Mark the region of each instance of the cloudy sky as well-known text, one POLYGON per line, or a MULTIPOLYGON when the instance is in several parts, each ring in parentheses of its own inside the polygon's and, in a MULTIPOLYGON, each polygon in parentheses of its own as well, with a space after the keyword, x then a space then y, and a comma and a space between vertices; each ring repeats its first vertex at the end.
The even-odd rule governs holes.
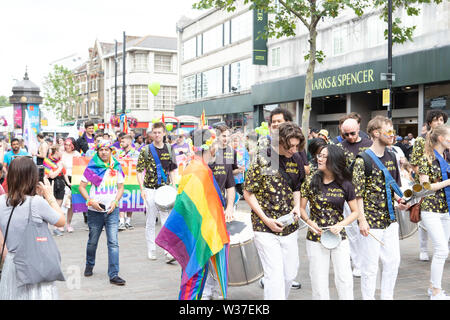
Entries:
POLYGON ((194 17, 204 12, 191 9, 195 0, 91 0, 23 0, 5 1, 1 0, 0 5, 0 95, 8 96, 12 95, 11 87, 16 83, 15 79, 22 80, 27 65, 30 79, 42 88, 43 77, 48 73, 50 63, 73 54, 87 55, 88 48, 93 45, 96 39, 107 42, 121 41, 125 30, 127 35, 143 36, 148 35, 176 36, 176 23, 181 16, 194 17))

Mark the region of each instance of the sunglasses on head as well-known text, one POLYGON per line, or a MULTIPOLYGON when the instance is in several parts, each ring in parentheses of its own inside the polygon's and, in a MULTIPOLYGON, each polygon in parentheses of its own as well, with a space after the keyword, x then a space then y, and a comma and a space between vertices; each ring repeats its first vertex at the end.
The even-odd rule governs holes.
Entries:
POLYGON ((357 132, 350 132, 348 133, 344 133, 344 136, 347 137, 351 135, 352 136, 358 135, 357 134, 357 132))

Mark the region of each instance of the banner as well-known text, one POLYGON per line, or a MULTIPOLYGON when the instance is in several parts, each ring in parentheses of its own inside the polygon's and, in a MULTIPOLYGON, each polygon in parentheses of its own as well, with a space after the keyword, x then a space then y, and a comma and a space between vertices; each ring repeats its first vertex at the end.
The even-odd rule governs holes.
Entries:
POLYGON ((34 154, 38 152, 39 143, 37 139, 37 133, 35 132, 33 126, 32 128, 31 118, 28 111, 25 114, 25 118, 23 132, 23 136, 25 143, 28 147, 28 151, 30 154, 34 154))
POLYGON ((262 10, 254 9, 253 12, 253 58, 252 60, 254 65, 267 65, 268 51, 267 44, 267 40, 260 35, 265 32, 265 29, 268 25, 268 13, 262 10))
POLYGON ((22 105, 18 104, 14 104, 14 129, 22 129, 23 124, 22 111, 22 105))
MULTIPOLYGON (((123 171, 125 175, 124 192, 119 204, 120 210, 122 212, 135 212, 144 211, 144 201, 141 196, 140 187, 137 178, 136 166, 137 161, 132 159, 123 159, 118 161, 121 163, 123 171)), ((73 212, 87 212, 86 201, 79 192, 79 185, 85 169, 90 161, 91 157, 73 157, 72 182, 72 188, 71 186, 72 196, 73 212)), ((88 193, 91 187, 90 183, 86 188, 88 193)))
POLYGON ((30 121, 30 125, 32 129, 35 133, 37 135, 40 131, 40 120, 39 105, 29 104, 28 104, 27 108, 27 112, 28 120, 30 121))

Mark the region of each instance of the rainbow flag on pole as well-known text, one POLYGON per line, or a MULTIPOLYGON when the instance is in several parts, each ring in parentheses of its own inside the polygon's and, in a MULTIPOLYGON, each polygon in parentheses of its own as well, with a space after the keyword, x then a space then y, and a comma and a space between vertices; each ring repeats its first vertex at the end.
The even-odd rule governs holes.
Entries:
MULTIPOLYGON (((230 241, 226 228, 223 206, 223 200, 217 184, 209 167, 199 160, 194 158, 185 169, 178 188, 178 193, 174 207, 156 239, 156 243, 171 254, 179 263, 183 270, 181 287, 203 272, 210 259, 217 274, 224 298, 226 298, 227 286, 228 245, 230 241)), ((180 293, 180 297, 195 298, 201 298, 202 288, 197 287, 205 281, 194 281, 198 286, 183 286, 188 292, 180 293)))
POLYGON ((202 129, 206 124, 205 110, 203 109, 200 119, 200 125, 202 129))

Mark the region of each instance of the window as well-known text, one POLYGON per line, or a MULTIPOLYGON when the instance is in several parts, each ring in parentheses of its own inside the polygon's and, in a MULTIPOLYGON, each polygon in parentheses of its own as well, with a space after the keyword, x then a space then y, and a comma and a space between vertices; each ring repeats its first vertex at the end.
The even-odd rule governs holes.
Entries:
POLYGON ((182 91, 182 95, 184 100, 192 100, 196 98, 196 75, 190 75, 192 76, 185 77, 183 78, 182 91))
POLYGON ((385 29, 387 29, 387 25, 377 14, 372 16, 367 19, 367 29, 368 31, 365 36, 367 36, 368 40, 368 44, 367 44, 369 48, 381 45, 388 42, 385 40, 384 33, 385 29))
POLYGON ((231 20, 231 42, 233 43, 245 38, 252 36, 253 11, 247 11, 247 12, 231 20))
POLYGON ((130 87, 131 91, 131 108, 134 109, 148 109, 148 90, 147 86, 143 85, 135 85, 130 87))
POLYGON ((154 110, 157 111, 173 111, 177 97, 177 87, 173 86, 161 86, 161 87, 160 91, 158 95, 154 97, 154 110))
POLYGON ((254 77, 251 58, 245 60, 239 61, 231 64, 231 87, 236 89, 231 91, 238 91, 245 90, 250 88, 254 81, 254 77))
POLYGON ((133 71, 137 72, 141 71, 143 72, 147 72, 148 70, 148 54, 146 53, 136 53, 132 56, 133 60, 132 59, 133 67, 133 71))
POLYGON ((275 67, 279 67, 280 65, 280 47, 276 47, 278 48, 273 48, 271 51, 271 56, 272 66, 275 67))
POLYGON ((223 24, 224 33, 223 41, 223 45, 225 46, 231 43, 231 37, 230 39, 231 33, 231 26, 230 19, 223 24))
POLYGON ((338 55, 346 53, 347 49, 348 30, 348 26, 344 25, 333 30, 333 55, 338 55))
POLYGON ((84 116, 85 116, 87 117, 89 113, 89 103, 87 99, 85 102, 85 111, 84 116))
POLYGON ((203 78, 202 81, 203 88, 202 93, 202 97, 207 97, 214 96, 218 95, 222 93, 222 83, 223 79, 222 72, 222 67, 220 67, 204 72, 202 75, 203 78))
POLYGON ((172 72, 172 55, 164 54, 155 54, 155 72, 172 72))
POLYGON ((204 32, 203 37, 203 53, 206 53, 214 50, 223 46, 223 25, 219 25, 208 31, 204 32))
POLYGON ((105 109, 106 113, 108 113, 110 108, 110 89, 106 89, 105 100, 105 109))
POLYGON ((188 40, 183 43, 183 61, 185 61, 196 57, 197 55, 197 41, 196 37, 195 37, 188 40))

